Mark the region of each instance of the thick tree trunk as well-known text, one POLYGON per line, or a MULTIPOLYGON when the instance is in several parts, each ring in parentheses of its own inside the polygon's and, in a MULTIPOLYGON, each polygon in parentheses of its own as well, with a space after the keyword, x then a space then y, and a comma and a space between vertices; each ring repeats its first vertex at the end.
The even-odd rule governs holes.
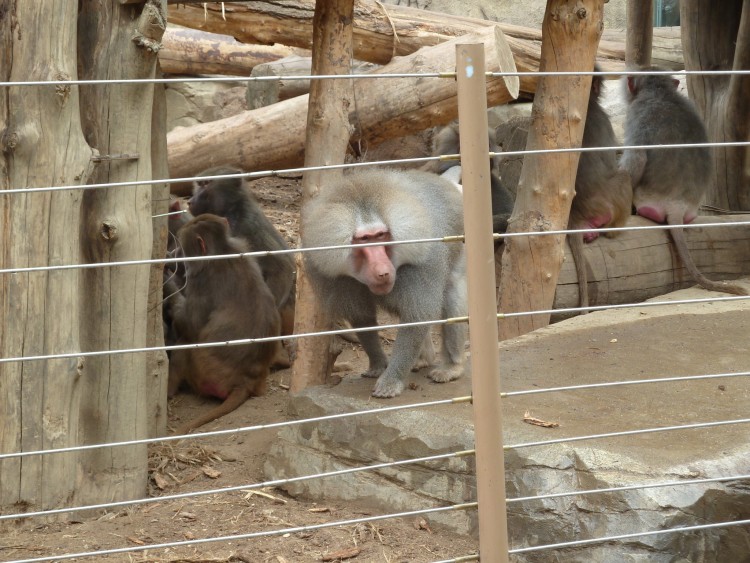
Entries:
MULTIPOLYGON (((305 151, 305 166, 343 164, 350 135, 349 111, 354 99, 353 83, 348 80, 314 80, 311 86, 307 116, 305 151)), ((315 75, 345 74, 349 72, 352 56, 352 20, 354 0, 322 0, 316 5, 313 48, 313 71, 315 75)), ((292 392, 299 392, 307 386, 324 383, 330 373, 335 356, 328 354, 333 340, 330 336, 308 337, 299 341, 290 386, 292 392)), ((302 257, 297 255, 297 307, 295 317, 295 334, 329 329, 332 321, 312 290, 305 274, 302 257)), ((306 171, 303 177, 303 214, 305 203, 318 194, 325 184, 342 173, 338 170, 306 171)))
MULTIPOLYGON (((358 0, 355 7, 354 20, 354 57, 360 60, 382 64, 389 62, 393 57, 406 55, 426 46, 431 46, 458 36, 476 32, 482 27, 498 25, 509 40, 517 39, 534 43, 536 52, 540 50, 541 32, 537 29, 383 3, 372 0, 358 0)), ((200 5, 174 6, 170 8, 170 22, 197 29, 231 35, 244 43, 271 44, 277 43, 309 49, 311 44, 313 15, 315 0, 256 0, 236 3, 224 3, 224 14, 219 3, 209 3, 204 7, 200 5)), ((682 68, 679 34, 666 30, 658 33, 654 43, 653 59, 655 64, 674 69, 682 68)), ((604 70, 622 70, 625 50, 625 37, 622 31, 608 31, 606 40, 599 44, 599 61, 604 70)))
MULTIPOLYGON (((308 96, 300 96, 276 104, 213 122, 174 130, 168 136, 170 174, 174 178, 187 177, 215 165, 231 163, 246 170, 254 170, 298 166, 302 163, 308 96)), ((354 80, 354 99, 349 108, 349 121, 359 127, 351 141, 363 141, 374 144, 448 122, 457 116, 456 83, 453 79, 419 78, 380 79, 374 86, 373 81, 378 79, 363 78, 354 80)), ((513 71, 516 67, 503 34, 497 28, 485 28, 479 34, 452 40, 396 60, 372 73, 394 73, 439 72, 453 69, 455 65, 455 43, 460 42, 484 42, 487 69, 491 71, 513 71)), ((487 97, 492 106, 505 103, 517 97, 520 83, 516 77, 495 77, 487 80, 487 97)), ((534 55, 522 59, 518 70, 527 70, 534 55)), ((529 79, 520 80, 521 88, 531 88, 529 79)), ((172 184, 172 193, 180 193, 180 185, 172 184)))
MULTIPOLYGON (((90 174, 92 152, 81 131, 78 88, 57 86, 6 87, 0 100, 1 189, 85 184, 90 174)), ((76 446, 79 432, 79 404, 85 397, 81 380, 82 359, 0 363, 0 452, 7 453, 76 446)), ((80 270, 0 275, 0 356, 4 358, 70 352, 80 349, 80 270)), ((0 11, 3 64, 0 71, 3 80, 71 80, 77 78, 75 50, 77 3, 54 0, 38 0, 34 2, 13 2, 8 11, 0 11)), ((80 236, 78 228, 81 210, 81 190, 0 196, 1 268, 78 263, 80 236)), ((0 512, 15 512, 21 507, 48 509, 71 505, 79 491, 77 457, 73 453, 0 460, 0 512)))
POLYGON ((247 76, 257 65, 271 62, 286 57, 294 55, 298 50, 284 45, 265 46, 261 45, 247 45, 240 43, 230 36, 170 26, 164 35, 162 48, 158 54, 162 69, 165 73, 178 74, 216 74, 238 76, 247 76))
MULTIPOLYGON (((700 0, 681 0, 680 5, 681 25, 685 56, 686 70, 750 70, 750 0, 728 0, 721 2, 704 2, 700 0)), ((736 75, 731 77, 720 76, 688 76, 688 89, 707 125, 709 140, 713 142, 750 141, 750 77, 736 75)), ((732 210, 750 210, 750 175, 748 171, 750 152, 746 147, 712 148, 715 176, 706 198, 706 203, 732 210)))
MULTIPOLYGON (((143 5, 123 6, 83 0, 79 17, 79 64, 84 78, 152 78, 155 74, 158 46, 165 28, 166 0, 150 0, 143 5)), ((99 164, 92 178, 96 183, 152 179, 152 113, 155 87, 148 84, 118 84, 82 87, 84 129, 88 142, 103 155, 121 153, 138 155, 138 159, 99 164)), ((89 359, 83 364, 83 384, 86 400, 82 410, 81 443, 96 443, 145 438, 149 432, 147 354, 123 354, 89 359)), ((148 265, 85 270, 82 276, 82 346, 85 351, 144 347, 147 343, 147 313, 150 270, 148 265)), ((84 260, 94 262, 135 260, 152 255, 151 185, 86 191, 83 202, 84 220, 81 226, 84 260)), ((142 497, 146 493, 147 455, 145 444, 127 447, 92 451, 82 456, 86 483, 80 494, 85 502, 142 497)))
MULTIPOLYGON (((573 195, 579 153, 568 153, 527 155, 524 160, 515 206, 509 225, 510 232, 557 230, 566 227, 573 195)), ((563 258, 563 236, 515 237, 506 241, 502 262, 500 290, 500 313, 550 309, 554 299, 555 290, 563 258)), ((562 0, 548 0, 544 21, 541 63, 542 70, 557 71, 592 69, 603 20, 603 0, 590 0, 573 3, 562 0)), ((591 76, 540 77, 535 99, 527 146, 529 150, 581 146, 591 81, 591 76)), ((500 339, 507 339, 549 324, 549 314, 500 320, 500 339)))
POLYGON ((628 69, 645 68, 651 65, 651 56, 653 40, 653 0, 627 0, 627 21, 625 62, 628 69))

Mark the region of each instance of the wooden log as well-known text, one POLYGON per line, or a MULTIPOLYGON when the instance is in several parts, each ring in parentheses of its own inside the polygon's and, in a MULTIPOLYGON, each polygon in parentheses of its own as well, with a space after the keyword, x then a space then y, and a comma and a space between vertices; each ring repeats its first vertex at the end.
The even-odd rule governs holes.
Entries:
MULTIPOLYGON (((327 164, 343 164, 350 136, 349 111, 354 102, 351 84, 341 80, 315 80, 311 87, 307 117, 305 152, 305 166, 312 167, 327 164)), ((315 14, 315 32, 312 64, 315 75, 348 74, 352 55, 352 19, 354 0, 330 0, 317 3, 315 14)), ((330 336, 317 336, 298 340, 297 356, 294 362, 289 391, 296 393, 311 385, 323 384, 331 373, 335 356, 329 352, 334 338, 330 336)), ((308 282, 302 257, 297 254, 297 303, 294 332, 298 334, 329 330, 333 321, 308 282)), ((339 170, 308 170, 303 177, 303 214, 306 203, 318 195, 326 182, 333 181, 343 173, 339 170)))
POLYGON ((651 54, 653 42, 653 0, 627 0, 627 21, 625 58, 626 66, 631 69, 640 68, 645 68, 651 65, 651 54))
MULTIPOLYGON (((473 33, 482 27, 498 25, 509 40, 515 39, 536 44, 534 48, 538 53, 541 42, 541 30, 395 5, 385 5, 374 0, 359 0, 355 6, 354 27, 354 58, 385 65, 393 56, 410 54, 422 47, 433 45, 467 33, 473 33)), ((257 0, 238 3, 224 3, 224 15, 220 3, 209 3, 204 6, 174 6, 169 9, 170 22, 197 29, 230 34, 244 43, 271 44, 278 43, 310 49, 311 43, 314 0, 257 0)), ((665 68, 683 69, 680 33, 670 32, 654 31, 653 62, 665 68)), ((599 46, 598 61, 604 70, 624 70, 625 34, 621 31, 609 31, 599 46)))
MULTIPOLYGON (((273 104, 279 101, 306 94, 310 91, 310 80, 280 78, 277 80, 250 81, 247 85, 246 99, 248 109, 255 109, 273 104)), ((271 76, 281 77, 290 76, 308 76, 312 74, 312 58, 308 56, 291 55, 282 59, 258 65, 252 69, 251 76, 256 77, 262 76, 266 77, 271 76)), ((374 69, 375 64, 359 61, 354 61, 350 70, 351 74, 363 74, 374 69)))
MULTIPOLYGON (((172 178, 188 177, 211 166, 230 163, 246 170, 257 170, 297 166, 302 164, 308 97, 300 96, 273 105, 212 122, 174 130, 168 134, 170 174, 172 178)), ((372 78, 353 79, 354 102, 350 107, 350 121, 359 127, 353 140, 363 140, 374 144, 453 120, 457 114, 455 81, 451 79, 427 78, 422 79, 406 78, 389 79, 374 88, 372 78)), ((486 66, 489 71, 515 71, 513 57, 500 29, 489 27, 475 35, 458 38, 398 59, 372 73, 399 73, 432 72, 455 66, 455 45, 458 41, 484 43, 486 66)), ((495 77, 487 80, 487 96, 490 104, 498 105, 517 98, 520 83, 516 77, 495 77)), ((184 187, 174 183, 171 193, 180 193, 184 187)))
POLYGON ((300 50, 283 45, 249 45, 238 42, 233 37, 169 25, 162 40, 162 47, 158 55, 163 72, 171 74, 214 74, 236 76, 248 76, 256 66, 294 55, 300 50))
MULTIPOLYGON (((624 231, 615 238, 600 237, 584 247, 584 251, 589 267, 589 299, 592 306, 640 302, 679 289, 696 285, 689 273, 680 261, 667 230, 624 231)), ((724 280, 750 275, 750 215, 700 216, 694 223, 712 223, 747 222, 748 226, 690 228, 684 229, 688 245, 698 268, 711 279, 724 280)), ((578 307, 578 285, 572 257, 566 244, 565 258, 558 280, 554 304, 555 308, 578 307)), ((630 218, 626 226, 653 226, 654 222, 635 216, 630 218)))
MULTIPOLYGON (((509 224, 509 232, 525 232, 563 229, 567 225, 571 202, 575 193, 574 182, 580 153, 526 154, 524 161, 514 209, 509 224)), ((563 236, 511 238, 504 246, 500 287, 500 310, 505 313, 522 311, 551 309, 563 256, 563 236)), ((593 66, 603 20, 603 2, 599 0, 585 0, 574 4, 560 0, 548 0, 543 25, 544 39, 542 45, 541 70, 569 71, 593 66)), ((581 146, 592 77, 542 76, 539 80, 527 145, 528 149, 550 149, 581 146)), ((502 319, 499 323, 500 338, 505 340, 531 331, 549 324, 549 314, 502 319)))

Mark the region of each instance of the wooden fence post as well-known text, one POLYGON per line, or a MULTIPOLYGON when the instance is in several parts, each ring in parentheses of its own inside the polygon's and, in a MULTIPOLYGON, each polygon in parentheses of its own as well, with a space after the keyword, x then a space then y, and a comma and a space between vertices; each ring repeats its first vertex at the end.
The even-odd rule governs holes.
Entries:
POLYGON ((508 548, 504 459, 502 441, 502 429, 498 348, 498 330, 496 316, 494 262, 494 244, 491 235, 492 229, 489 158, 487 140, 487 104, 485 80, 484 47, 480 44, 456 46, 459 122, 464 208, 465 241, 466 245, 473 402, 475 435, 477 493, 478 499, 480 556, 482 561, 501 563, 508 562, 508 548))

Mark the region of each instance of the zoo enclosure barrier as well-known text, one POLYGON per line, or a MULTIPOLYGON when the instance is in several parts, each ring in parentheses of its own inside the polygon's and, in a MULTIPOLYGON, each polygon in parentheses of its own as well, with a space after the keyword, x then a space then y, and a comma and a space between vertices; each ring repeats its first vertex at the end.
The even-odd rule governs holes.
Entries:
MULTIPOLYGON (((485 143, 486 115, 480 101, 482 89, 468 79, 485 77, 478 55, 469 48, 459 56, 459 110, 462 126, 462 160, 466 180, 464 192, 467 221, 466 244, 471 264, 469 282, 470 307, 468 319, 449 319, 388 325, 393 328, 417 324, 440 325, 449 322, 470 322, 473 328, 471 346, 475 371, 473 396, 389 407, 280 423, 267 424, 191 435, 76 446, 44 450, 1 453, 0 461, 35 456, 220 435, 319 422, 336 418, 353 417, 424 407, 473 403, 476 413, 477 449, 403 460, 389 461, 360 467, 232 487, 129 501, 0 515, 0 521, 49 516, 57 514, 153 503, 273 486, 309 479, 330 477, 397 466, 476 455, 479 501, 310 526, 302 526, 223 537, 213 537, 141 546, 13 560, 19 562, 59 560, 122 553, 299 532, 356 523, 458 510, 479 510, 480 548, 488 561, 501 561, 511 554, 589 545, 657 534, 680 533, 724 527, 749 525, 748 519, 663 530, 648 530, 637 533, 509 549, 503 535, 496 532, 505 525, 505 504, 627 490, 744 480, 750 476, 745 474, 556 493, 506 499, 500 465, 503 451, 578 441, 744 424, 750 419, 741 419, 613 432, 501 446, 499 403, 501 399, 520 395, 593 389, 602 390, 617 386, 739 377, 746 377, 750 372, 723 373, 622 381, 503 393, 500 389, 497 365, 495 317, 539 314, 535 311, 495 315, 486 313, 494 297, 493 273, 485 252, 492 246, 486 228, 489 206, 487 185, 482 185, 488 154, 481 148, 485 143), (486 516, 481 512, 485 506, 489 511, 486 516), (473 273, 483 277, 472 280, 473 273), (476 300, 479 293, 484 300, 476 300)), ((34 361, 209 346, 230 346, 273 339, 239 339, 226 342, 204 344, 0 358, 0 364, 21 361, 34 361)), ((72 268, 111 267, 117 265, 167 263, 171 259, 0 269, 1 275, 49 271, 72 268)), ((109 184, 10 189, 4 195, 73 189, 93 189, 144 184, 151 182, 124 182, 109 184)), ((747 299, 742 297, 617 305, 621 308, 747 299)), ((443 240, 401 241, 392 244, 437 243, 456 244, 462 237, 457 233, 449 233, 443 240)), ((541 233, 514 233, 506 236, 562 235, 571 231, 564 230, 541 233)), ((468 561, 478 559, 478 555, 470 554, 443 561, 468 561)), ((243 174, 249 178, 289 171, 285 170, 243 174)), ((348 330, 335 330, 314 334, 341 334, 348 330)), ((656 227, 625 227, 617 230, 631 230, 656 227)), ((242 253, 261 257, 268 252, 242 253)), ((426 159, 402 159, 395 162, 432 160, 426 159)), ((212 257, 216 259, 237 257, 229 255, 212 257)), ((588 308, 592 311, 609 307, 602 306, 588 308)), ((320 77, 273 77, 307 79, 320 77)), ((557 151, 577 151, 582 149, 568 148, 557 151)), ((329 168, 353 167, 357 165, 343 165, 329 168)), ((369 328, 377 331, 384 326, 369 328)), ((3 82, 2 86, 17 86, 3 82)))

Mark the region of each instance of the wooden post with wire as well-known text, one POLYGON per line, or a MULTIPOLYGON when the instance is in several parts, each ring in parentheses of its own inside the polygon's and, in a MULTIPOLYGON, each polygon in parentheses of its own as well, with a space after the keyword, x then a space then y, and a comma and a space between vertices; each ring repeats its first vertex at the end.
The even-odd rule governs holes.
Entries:
POLYGON ((458 44, 456 48, 459 126, 463 186, 465 239, 467 260, 468 304, 472 374, 472 388, 474 415, 480 556, 482 561, 501 563, 508 562, 508 546, 504 460, 502 441, 502 428, 495 290, 494 249, 492 230, 489 159, 487 137, 487 108, 484 48, 481 44, 458 44))

